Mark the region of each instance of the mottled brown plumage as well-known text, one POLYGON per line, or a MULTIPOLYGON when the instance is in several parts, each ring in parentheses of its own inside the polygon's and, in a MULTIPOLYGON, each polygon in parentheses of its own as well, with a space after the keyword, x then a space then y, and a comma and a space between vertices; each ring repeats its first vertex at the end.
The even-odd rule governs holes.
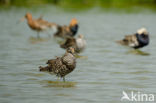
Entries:
POLYGON ((133 35, 126 35, 123 40, 118 41, 119 44, 120 42, 120 44, 129 46, 134 45, 138 45, 137 39, 135 35, 136 34, 131 34, 133 35))
POLYGON ((65 76, 74 70, 76 66, 76 58, 74 56, 74 48, 68 48, 66 52, 62 57, 58 57, 55 59, 48 60, 47 64, 49 65, 45 67, 41 67, 40 65, 39 69, 40 67, 40 71, 46 71, 52 74, 54 74, 59 77, 63 78, 64 82, 65 80, 65 76))
POLYGON ((68 37, 64 43, 60 45, 60 47, 66 49, 70 47, 76 48, 76 41, 74 37, 69 37, 69 39, 68 37))
POLYGON ((78 23, 77 19, 73 18, 68 26, 67 25, 61 26, 62 25, 57 25, 57 32, 53 35, 56 37, 66 38, 75 36, 77 32, 79 27, 78 28, 78 23))
POLYGON ((149 35, 146 29, 144 28, 142 28, 138 30, 137 33, 130 35, 126 35, 123 40, 117 41, 119 43, 123 45, 129 46, 136 49, 141 48, 149 44, 149 35))
POLYGON ((84 38, 82 34, 80 35, 76 38, 72 37, 66 39, 65 43, 61 44, 60 47, 66 49, 70 47, 73 47, 74 48, 76 53, 80 53, 81 52, 85 49, 86 45, 86 40, 85 42, 84 38))

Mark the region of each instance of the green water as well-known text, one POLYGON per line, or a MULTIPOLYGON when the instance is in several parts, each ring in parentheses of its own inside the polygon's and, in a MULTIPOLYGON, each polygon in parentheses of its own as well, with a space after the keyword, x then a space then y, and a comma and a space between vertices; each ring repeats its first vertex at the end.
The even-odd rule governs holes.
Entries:
POLYGON ((34 8, 23 8, 11 7, 11 9, 1 9, 0 12, 0 103, 31 103, 35 102, 38 103, 79 103, 121 103, 122 92, 123 90, 129 93, 132 91, 139 91, 139 92, 156 94, 156 80, 155 82, 156 74, 156 64, 155 60, 156 56, 156 28, 156 13, 150 10, 145 8, 138 12, 133 12, 127 13, 123 11, 119 12, 112 10, 94 8, 78 12, 65 12, 62 8, 45 6, 40 8, 32 9, 34 8), (57 77, 45 73, 39 72, 38 67, 45 64, 48 59, 55 58, 55 56, 59 56, 63 55, 65 51, 61 49, 54 38, 47 38, 46 32, 41 34, 44 39, 40 41, 33 38, 38 35, 27 26, 26 21, 21 23, 16 23, 20 18, 24 16, 27 11, 31 12, 35 18, 43 14, 46 20, 60 24, 68 24, 71 18, 75 17, 78 19, 80 27, 78 34, 84 34, 87 41, 87 48, 83 53, 79 54, 88 58, 81 58, 77 59, 77 67, 72 73, 66 76, 66 83, 57 81, 57 77), (120 40, 124 35, 133 33, 141 27, 146 27, 150 34, 150 45, 137 51, 117 44, 115 42, 116 40, 120 40))

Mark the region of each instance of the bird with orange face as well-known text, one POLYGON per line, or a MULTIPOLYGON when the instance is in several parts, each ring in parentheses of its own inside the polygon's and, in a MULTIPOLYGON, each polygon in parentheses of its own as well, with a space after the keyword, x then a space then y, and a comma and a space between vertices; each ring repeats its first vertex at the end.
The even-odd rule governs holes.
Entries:
POLYGON ((57 25, 57 32, 53 35, 56 37, 66 38, 70 37, 74 37, 78 31, 79 25, 78 27, 78 22, 76 18, 74 18, 69 22, 71 23, 67 26, 68 25, 60 26, 62 25, 57 25))
POLYGON ((42 19, 41 17, 37 19, 35 19, 33 18, 31 13, 26 13, 25 18, 27 19, 27 23, 29 27, 33 30, 37 31, 37 37, 40 38, 39 32, 46 31, 46 30, 57 26, 57 24, 53 23, 51 23, 42 19))
MULTIPOLYGON (((26 13, 25 18, 27 19, 27 23, 29 27, 33 30, 37 31, 37 37, 40 38, 40 37, 39 33, 43 31, 46 31, 48 29, 52 29, 56 30, 55 34, 54 35, 55 37, 59 37, 64 38, 71 37, 75 36, 78 30, 79 26, 78 27, 78 22, 76 18, 74 18, 71 20, 69 25, 64 25, 64 26, 56 24, 56 23, 49 22, 42 19, 42 17, 41 17, 37 19, 35 19, 33 18, 31 13, 26 13)), ((20 20, 23 21, 23 19, 20 20)))

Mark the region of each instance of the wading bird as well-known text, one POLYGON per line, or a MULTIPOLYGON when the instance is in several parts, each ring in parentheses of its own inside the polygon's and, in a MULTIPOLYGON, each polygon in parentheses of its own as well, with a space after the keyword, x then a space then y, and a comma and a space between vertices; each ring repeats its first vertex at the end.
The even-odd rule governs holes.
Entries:
POLYGON ((74 55, 74 48, 71 47, 67 49, 65 54, 61 57, 58 57, 55 59, 48 60, 47 64, 49 65, 45 67, 40 66, 39 69, 40 67, 40 71, 45 72, 49 72, 50 74, 54 74, 58 77, 64 78, 63 79, 64 82, 65 80, 65 76, 74 70, 76 66, 76 59, 74 55))
POLYGON ((39 32, 43 31, 47 31, 46 30, 57 26, 56 25, 55 23, 51 23, 42 19, 41 17, 37 19, 35 19, 33 18, 31 13, 26 13, 25 18, 27 19, 27 23, 29 27, 33 30, 37 31, 37 37, 40 38, 39 32))
POLYGON ((66 39, 65 43, 61 44, 60 47, 66 49, 70 47, 73 47, 74 48, 76 53, 80 53, 81 52, 85 49, 86 45, 86 42, 83 35, 81 33, 80 36, 79 34, 77 38, 71 37, 66 39))
POLYGON ((123 45, 126 45, 131 47, 135 49, 141 48, 148 45, 149 43, 149 34, 145 28, 142 28, 138 30, 137 33, 136 33, 132 35, 126 35, 124 39, 119 41, 116 41, 119 43, 123 45))
POLYGON ((69 37, 74 37, 76 34, 78 30, 79 26, 78 27, 78 22, 76 18, 73 18, 68 26, 67 25, 61 26, 62 25, 57 25, 56 29, 57 27, 57 32, 53 35, 56 37, 66 38, 69 37))

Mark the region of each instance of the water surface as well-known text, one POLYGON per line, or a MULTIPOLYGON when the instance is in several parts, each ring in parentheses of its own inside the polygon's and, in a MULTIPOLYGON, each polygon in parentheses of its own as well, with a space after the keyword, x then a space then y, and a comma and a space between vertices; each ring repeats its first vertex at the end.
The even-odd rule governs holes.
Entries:
POLYGON ((121 103, 120 99, 122 95, 123 90, 129 93, 132 91, 156 94, 156 80, 155 82, 156 74, 156 64, 155 60, 156 56, 156 37, 155 33, 156 21, 156 16, 155 12, 144 11, 136 13, 131 12, 131 13, 107 11, 97 9, 97 8, 82 12, 66 12, 61 9, 52 7, 35 9, 27 8, 19 8, 13 7, 12 9, 6 10, 4 9, 0 10, 0 99, 1 103, 31 103, 35 102, 40 103, 61 103, 59 102, 69 103, 121 103), (65 51, 61 49, 54 38, 47 39, 46 33, 41 33, 41 36, 46 39, 39 41, 33 38, 36 37, 36 32, 33 31, 27 26, 26 21, 21 23, 16 23, 20 18, 24 16, 27 11, 31 11, 34 17, 38 17, 42 14, 44 15, 44 19, 61 24, 68 24, 71 18, 75 17, 79 20, 80 28, 78 34, 84 34, 87 41, 87 48, 83 53, 79 54, 88 58, 83 58, 77 59, 77 67, 73 72, 66 77, 67 82, 65 83, 57 81, 57 77, 44 73, 39 72, 38 67, 45 64, 48 59, 55 58, 55 56, 59 56, 63 55, 65 51), (124 35, 133 33, 141 27, 146 27, 150 33, 150 45, 138 51, 116 44, 115 41, 123 38, 124 35))

